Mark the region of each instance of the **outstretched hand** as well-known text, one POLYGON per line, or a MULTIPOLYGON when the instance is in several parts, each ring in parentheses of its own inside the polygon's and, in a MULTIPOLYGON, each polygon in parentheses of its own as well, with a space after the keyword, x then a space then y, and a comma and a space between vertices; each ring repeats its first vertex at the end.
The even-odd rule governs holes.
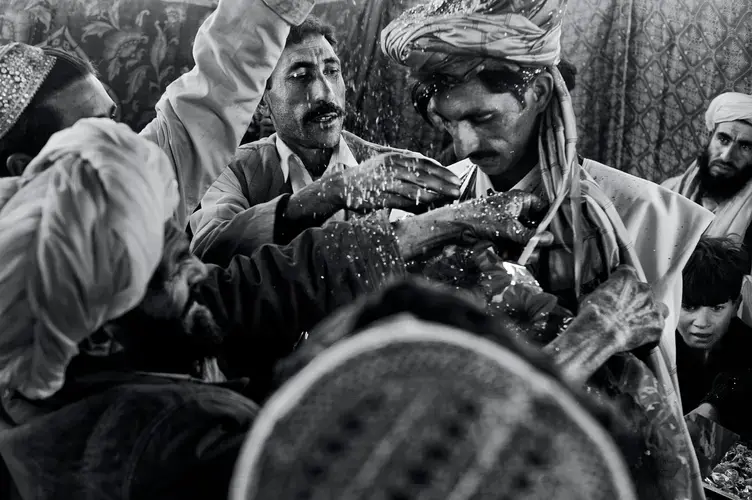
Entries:
POLYGON ((384 208, 400 209, 408 211, 413 211, 432 204, 444 204, 458 198, 460 193, 460 180, 448 169, 424 157, 396 152, 382 154, 365 161, 356 167, 346 169, 337 177, 332 178, 331 187, 337 191, 343 207, 353 211, 361 212, 384 208))

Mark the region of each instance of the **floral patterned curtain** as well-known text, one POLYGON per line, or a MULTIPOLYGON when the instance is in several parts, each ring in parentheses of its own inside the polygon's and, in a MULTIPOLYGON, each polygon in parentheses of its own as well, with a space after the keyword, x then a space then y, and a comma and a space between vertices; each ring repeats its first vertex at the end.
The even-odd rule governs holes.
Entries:
MULTIPOLYGON (((570 0, 562 37, 563 55, 578 68, 577 87, 573 94, 580 135, 581 154, 645 178, 659 181, 683 171, 707 136, 701 118, 712 97, 728 89, 752 93, 752 3, 748 0, 570 0)), ((191 50, 194 34, 218 0, 0 0, 0 41, 16 40, 34 44, 58 46, 87 55, 94 61, 107 88, 121 108, 122 120, 138 131, 154 116, 153 106, 168 84, 193 65, 191 50)), ((349 114, 345 127, 368 140, 438 156, 448 147, 446 136, 425 124, 411 106, 406 72, 383 57, 378 42, 379 32, 387 23, 418 0, 329 0, 316 6, 313 12, 335 25, 348 93, 349 114)))
POLYGON ((42 46, 52 46, 88 56, 94 63, 107 90, 119 106, 122 120, 136 130, 143 128, 154 116, 154 106, 168 84, 193 66, 192 43, 199 26, 212 10, 212 3, 207 1, 133 0, 0 0, 0 42, 19 41, 42 46))

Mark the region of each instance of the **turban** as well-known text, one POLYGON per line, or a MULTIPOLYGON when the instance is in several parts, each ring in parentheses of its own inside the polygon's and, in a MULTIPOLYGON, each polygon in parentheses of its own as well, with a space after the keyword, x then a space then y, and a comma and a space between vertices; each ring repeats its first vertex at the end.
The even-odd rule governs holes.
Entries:
POLYGON ((381 34, 381 43, 384 53, 397 62, 420 72, 437 73, 446 72, 447 68, 454 68, 465 74, 489 59, 524 66, 555 66, 560 60, 561 21, 567 0, 434 0, 409 9, 385 28, 381 34))
POLYGON ((27 107, 49 74, 56 61, 54 57, 45 54, 42 49, 18 42, 14 42, 0 47, 0 140, 10 130, 27 107))
POLYGON ((0 385, 16 390, 32 400, 48 397, 62 387, 66 365, 78 351, 77 345, 107 322, 124 314, 140 302, 162 255, 165 221, 170 217, 178 202, 177 182, 170 161, 156 145, 140 137, 126 126, 107 119, 94 118, 79 121, 72 127, 55 134, 18 180, 4 185, 12 193, 0 208, 0 312, 0 385))
POLYGON ((745 121, 752 125, 752 95, 734 92, 728 92, 718 96, 712 101, 705 114, 705 124, 708 130, 712 132, 715 128, 717 124, 727 122, 740 120, 745 121))

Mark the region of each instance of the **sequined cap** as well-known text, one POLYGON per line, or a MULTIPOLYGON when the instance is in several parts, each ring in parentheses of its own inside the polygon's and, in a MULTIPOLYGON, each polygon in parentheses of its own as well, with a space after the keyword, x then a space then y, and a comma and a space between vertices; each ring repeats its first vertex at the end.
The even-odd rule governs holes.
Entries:
POLYGON ((27 107, 49 74, 56 61, 54 57, 46 55, 40 48, 16 42, 0 46, 0 140, 12 128, 20 116, 27 107))

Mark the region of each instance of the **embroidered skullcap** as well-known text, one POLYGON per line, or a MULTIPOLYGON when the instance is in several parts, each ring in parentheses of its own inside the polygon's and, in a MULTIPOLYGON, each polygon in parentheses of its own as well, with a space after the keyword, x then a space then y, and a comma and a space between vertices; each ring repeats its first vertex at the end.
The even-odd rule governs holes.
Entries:
POLYGON ((513 65, 540 66, 554 66, 560 61, 561 23, 567 0, 433 0, 409 9, 385 28, 381 34, 381 46, 385 54, 397 62, 417 71, 436 73, 452 68, 451 74, 461 67, 460 73, 464 73, 488 60, 505 61, 513 65))
POLYGON ((752 95, 734 92, 728 92, 719 95, 712 101, 707 110, 705 116, 705 122, 707 130, 712 132, 719 123, 734 121, 745 121, 752 126, 752 95))
POLYGON ((277 391, 262 408, 240 452, 230 488, 229 500, 267 499, 272 491, 274 500, 323 499, 530 499, 632 500, 637 497, 624 458, 611 437, 565 386, 507 347, 448 325, 426 322, 404 314, 377 323, 325 350, 277 391))
POLYGON ((107 322, 124 314, 140 302, 162 255, 165 222, 176 208, 178 200, 177 184, 170 161, 156 145, 140 137, 127 126, 107 119, 82 119, 72 127, 56 133, 24 172, 21 186, 0 208, 0 290, 0 385, 16 390, 32 400, 48 397, 62 386, 67 363, 79 352, 76 345, 107 322))
POLYGON ((27 107, 51 71, 56 61, 54 57, 45 54, 40 48, 17 42, 0 46, 0 140, 10 130, 27 107))

